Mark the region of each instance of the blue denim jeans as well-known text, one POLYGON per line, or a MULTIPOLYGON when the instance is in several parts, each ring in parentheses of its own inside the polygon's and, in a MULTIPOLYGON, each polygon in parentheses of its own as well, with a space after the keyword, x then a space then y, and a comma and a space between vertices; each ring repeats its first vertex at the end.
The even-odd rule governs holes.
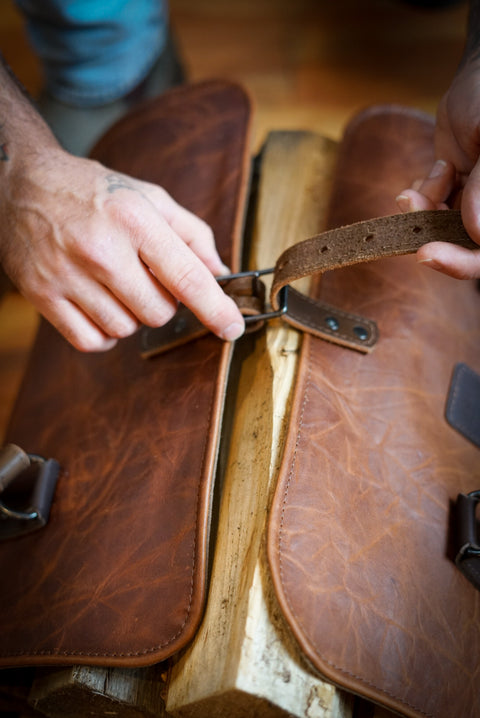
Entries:
POLYGON ((58 100, 79 107, 95 107, 111 102, 129 93, 145 78, 165 46, 168 28, 168 9, 167 0, 15 0, 24 15, 31 44, 43 67, 45 89, 58 100))

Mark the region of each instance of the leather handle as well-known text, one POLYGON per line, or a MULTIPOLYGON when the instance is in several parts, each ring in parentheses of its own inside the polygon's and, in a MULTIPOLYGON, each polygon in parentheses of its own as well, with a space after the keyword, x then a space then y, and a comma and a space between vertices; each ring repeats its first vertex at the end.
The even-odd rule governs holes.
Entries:
MULTIPOLYGON (((480 249, 478 245, 471 240, 463 225, 460 212, 455 210, 426 210, 376 218, 329 230, 290 247, 282 253, 276 263, 270 298, 273 309, 278 309, 280 290, 292 282, 303 277, 322 274, 326 271, 381 258, 413 253, 426 243, 433 241, 449 242, 470 249, 480 249)), ((288 309, 282 317, 293 326, 327 340, 365 352, 370 352, 376 342, 378 335, 376 324, 372 321, 311 299, 289 287, 288 309)))

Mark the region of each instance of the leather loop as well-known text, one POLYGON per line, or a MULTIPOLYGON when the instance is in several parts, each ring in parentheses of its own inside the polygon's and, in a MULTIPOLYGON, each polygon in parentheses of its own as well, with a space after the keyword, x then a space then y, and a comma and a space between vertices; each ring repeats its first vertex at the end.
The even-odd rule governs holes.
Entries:
MULTIPOLYGON (((225 292, 233 299, 244 317, 253 317, 261 315, 265 312, 265 285, 256 275, 248 275, 231 278, 220 282, 223 287, 225 292)), ((251 322, 246 325, 246 333, 254 332, 262 328, 265 323, 262 318, 257 321, 251 322)))
POLYGON ((26 452, 14 444, 10 443, 3 446, 0 450, 0 493, 23 471, 27 469, 30 465, 30 459, 26 452))
MULTIPOLYGON (((151 328, 144 327, 141 334, 141 357, 148 358, 159 355, 206 335, 210 332, 191 311, 183 305, 179 305, 174 317, 164 326, 151 328)), ((250 321, 246 327, 246 333, 256 331, 262 328, 265 322, 263 317, 265 310, 265 285, 259 278, 252 273, 247 273, 245 277, 242 273, 231 277, 219 278, 219 282, 226 294, 233 299, 244 317, 260 317, 258 321, 250 321)))
POLYGON ((0 540, 10 539, 30 533, 44 527, 47 523, 60 469, 58 462, 53 459, 46 459, 34 454, 28 454, 15 444, 9 443, 0 449, 0 540))
POLYGON ((474 491, 467 494, 460 493, 457 497, 456 503, 453 505, 456 546, 455 564, 471 583, 480 591, 480 547, 478 541, 478 522, 476 516, 476 510, 480 500, 480 491, 474 491))
MULTIPOLYGON (((434 241, 450 242, 469 249, 480 249, 470 238, 462 224, 460 211, 426 210, 404 214, 397 214, 359 222, 327 231, 290 247, 277 259, 270 297, 272 308, 278 309, 280 292, 282 288, 303 277, 321 274, 327 271, 381 258, 413 253, 426 243, 434 241)), ((314 300, 290 288, 288 311, 283 315, 285 320, 295 327, 338 344, 365 352, 371 351, 377 339, 377 329, 374 322, 314 300)))

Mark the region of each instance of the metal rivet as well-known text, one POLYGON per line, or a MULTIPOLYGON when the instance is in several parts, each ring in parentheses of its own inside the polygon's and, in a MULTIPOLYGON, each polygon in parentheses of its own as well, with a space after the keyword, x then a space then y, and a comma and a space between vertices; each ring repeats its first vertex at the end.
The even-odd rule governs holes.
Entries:
POLYGON ((369 333, 365 327, 359 326, 354 326, 353 331, 358 338, 362 341, 364 341, 368 339, 369 333))
POLYGON ((328 327, 330 329, 333 331, 338 331, 339 327, 339 324, 337 320, 333 317, 328 317, 325 319, 325 323, 328 327))

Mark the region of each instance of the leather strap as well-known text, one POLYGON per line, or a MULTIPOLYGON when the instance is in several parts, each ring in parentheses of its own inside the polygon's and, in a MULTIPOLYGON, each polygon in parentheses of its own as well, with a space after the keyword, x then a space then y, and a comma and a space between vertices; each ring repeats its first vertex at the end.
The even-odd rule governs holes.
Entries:
MULTIPOLYGON (((469 249, 480 248, 469 237, 463 225, 460 212, 455 210, 428 210, 410 213, 390 215, 360 222, 330 230, 295 244, 282 253, 275 266, 270 296, 271 305, 275 313, 279 310, 288 288, 288 293, 282 318, 295 328, 340 345, 366 353, 373 349, 378 339, 378 328, 374 321, 307 296, 290 286, 295 280, 356 264, 383 258, 413 253, 426 243, 436 241, 453 243, 469 249)), ((160 328, 145 328, 142 334, 142 356, 147 357, 159 354, 204 335, 209 331, 182 305, 171 322, 160 328)), ((234 276, 231 280, 227 276, 220 280, 225 292, 234 299, 245 317, 264 313, 260 279, 234 276)), ((249 331, 261 328, 265 322, 259 321, 248 327, 249 331)))
POLYGON ((19 447, 13 444, 7 444, 0 449, 0 494, 19 474, 30 466, 30 460, 27 454, 19 447))
MULTIPOLYGON (((143 358, 149 358, 158 355, 208 334, 209 331, 192 312, 183 305, 179 305, 178 309, 174 317, 165 325, 161 327, 144 327, 141 334, 141 354, 143 358)), ((265 304, 265 285, 254 273, 247 273, 246 277, 241 274, 217 278, 224 290, 236 303, 244 317, 260 317, 258 321, 252 321, 247 326, 247 332, 255 331, 263 327, 264 323, 260 316, 264 314, 265 304)))
POLYGON ((288 309, 282 318, 294 327, 341 345, 365 352, 371 351, 379 335, 375 322, 311 299, 293 289, 289 285, 298 279, 351 265, 381 258, 413 253, 426 243, 434 241, 450 242, 469 249, 480 248, 469 237, 463 225, 459 211, 428 210, 404 214, 397 214, 359 222, 327 231, 290 247, 280 256, 276 263, 270 298, 272 306, 275 310, 279 308, 279 292, 288 285, 288 309))
POLYGON ((463 362, 459 362, 454 368, 445 411, 445 417, 450 425, 467 439, 480 448, 480 415, 479 411, 480 401, 480 374, 463 362))

